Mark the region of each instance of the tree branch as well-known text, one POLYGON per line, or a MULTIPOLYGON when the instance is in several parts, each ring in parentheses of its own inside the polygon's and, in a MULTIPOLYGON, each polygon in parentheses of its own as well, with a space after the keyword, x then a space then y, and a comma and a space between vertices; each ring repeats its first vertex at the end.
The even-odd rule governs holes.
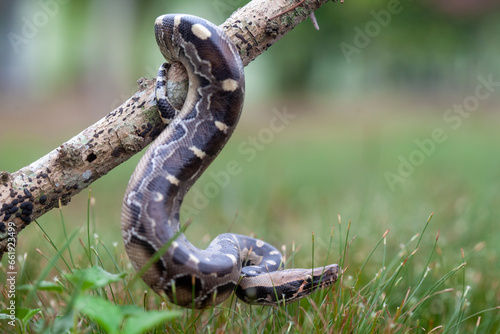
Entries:
MULTIPOLYGON (((59 201, 65 206, 73 196, 151 143, 165 127, 158 115, 154 93, 155 80, 142 78, 138 82, 139 88, 137 92, 119 107, 102 119, 38 160, 14 173, 0 172, 0 260, 5 251, 12 252, 17 240, 18 233, 33 221, 55 207, 59 207, 59 201)), ((296 8, 290 9, 302 1, 296 0, 254 0, 235 12, 220 26, 236 45, 245 66, 329 0, 306 0, 296 8)), ((183 67, 173 66, 169 72, 168 89, 169 96, 176 108, 181 108, 187 92, 187 76, 183 67)))

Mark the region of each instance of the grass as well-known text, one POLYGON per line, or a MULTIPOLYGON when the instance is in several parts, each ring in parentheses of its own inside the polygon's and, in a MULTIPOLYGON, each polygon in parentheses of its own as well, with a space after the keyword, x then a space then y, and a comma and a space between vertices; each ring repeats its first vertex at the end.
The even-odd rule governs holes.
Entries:
MULTIPOLYGON (((2 332, 37 333, 71 332, 76 333, 142 333, 146 331, 153 333, 220 332, 254 332, 363 333, 434 332, 453 333, 461 330, 498 329, 499 321, 488 317, 499 309, 491 308, 470 315, 468 295, 470 288, 465 281, 467 263, 465 257, 452 268, 443 268, 438 258, 438 237, 430 238, 425 233, 431 221, 430 216, 426 223, 422 224, 422 231, 406 242, 397 254, 388 253, 389 231, 383 234, 369 253, 362 265, 354 271, 353 275, 345 274, 334 287, 316 293, 311 297, 294 304, 275 308, 251 306, 238 302, 233 298, 219 306, 206 310, 178 310, 147 289, 135 283, 137 277, 122 252, 117 252, 114 245, 107 245, 97 237, 84 241, 75 237, 83 232, 76 228, 60 242, 54 241, 41 225, 37 225, 49 245, 46 252, 37 249, 39 261, 47 264, 33 279, 25 259, 20 261, 20 274, 16 291, 17 318, 15 330, 3 321, 2 332), (371 279, 363 282, 372 259, 380 257, 382 265, 371 279), (429 314, 428 309, 432 303, 438 303, 446 312, 438 317, 429 314), (434 239, 432 248, 425 255, 419 248, 430 239, 434 239), (418 271, 419 264, 426 266, 424 271, 418 271), (49 273, 57 273, 49 280, 49 273), (446 323, 434 321, 447 319, 446 323), (481 318, 490 319, 482 323, 481 318)), ((328 253, 338 247, 340 256, 338 263, 349 273, 349 253, 355 249, 356 239, 350 235, 351 221, 344 231, 340 218, 332 230, 328 253)), ((61 225, 65 226, 64 217, 61 213, 61 225)), ((89 220, 85 229, 91 229, 89 220)))
MULTIPOLYGON (((383 173, 397 169, 399 156, 407 157, 415 148, 415 140, 424 140, 441 119, 432 115, 414 116, 397 114, 376 121, 343 118, 311 124, 299 120, 274 136, 253 159, 238 149, 252 137, 258 137, 260 129, 244 128, 237 133, 228 146, 186 198, 185 204, 195 209, 182 217, 193 219, 186 236, 200 247, 205 247, 215 235, 228 231, 255 235, 283 249, 289 267, 309 267, 336 262, 344 268, 344 274, 332 288, 290 305, 277 308, 248 306, 232 298, 215 308, 202 311, 178 309, 150 291, 136 276, 123 250, 119 227, 120 204, 126 182, 137 160, 127 162, 93 185, 92 192, 75 197, 72 204, 62 211, 49 213, 23 231, 17 251, 16 305, 18 310, 15 330, 0 319, 0 330, 17 333, 46 332, 106 333, 111 332, 177 332, 379 333, 500 333, 500 274, 498 221, 500 217, 499 176, 500 157, 494 154, 498 146, 495 124, 488 116, 468 120, 458 131, 447 131, 449 138, 391 192, 383 173), (216 197, 205 192, 232 160, 241 168, 227 183, 220 181, 216 197), (196 196, 196 191, 207 196, 209 203, 204 206, 196 196)), ((1 157, 15 156, 21 147, 14 144, 0 149, 1 157)), ((0 282, 5 282, 6 266, 4 258, 0 272, 0 282)), ((0 308, 7 307, 8 298, 0 298, 0 308)), ((15 169, 2 160, 2 169, 15 169)), ((6 295, 7 285, 0 285, 2 296, 6 295)), ((40 155, 40 149, 34 149, 34 159, 40 155)))

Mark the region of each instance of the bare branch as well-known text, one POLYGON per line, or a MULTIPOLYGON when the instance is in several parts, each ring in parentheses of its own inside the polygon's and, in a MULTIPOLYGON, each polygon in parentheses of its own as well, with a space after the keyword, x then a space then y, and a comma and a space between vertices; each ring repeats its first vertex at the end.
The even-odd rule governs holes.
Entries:
MULTIPOLYGON (((93 182, 141 150, 156 138, 165 127, 158 115, 154 93, 155 79, 140 78, 138 91, 118 108, 68 141, 33 163, 13 173, 0 172, 0 260, 6 250, 11 252, 17 241, 17 234, 33 221, 53 208, 58 207, 58 203, 67 204, 73 196, 87 187, 93 182)), ((292 1, 286 0, 273 1, 263 0, 254 0, 235 12, 220 26, 237 46, 245 66, 253 60, 321 6, 329 0, 292 1), (298 2, 302 2, 298 7, 294 8, 298 2)), ((169 73, 168 92, 176 107, 181 107, 187 92, 187 77, 184 68, 173 66, 169 73)))

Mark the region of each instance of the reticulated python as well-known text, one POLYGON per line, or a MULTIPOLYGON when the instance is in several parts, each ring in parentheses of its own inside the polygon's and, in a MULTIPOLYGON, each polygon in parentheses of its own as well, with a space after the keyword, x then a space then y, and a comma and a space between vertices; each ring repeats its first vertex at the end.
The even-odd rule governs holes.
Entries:
POLYGON ((339 266, 333 265, 312 269, 295 269, 283 270, 282 255, 276 248, 260 240, 241 235, 227 233, 217 236, 204 251, 192 245, 179 230, 179 210, 185 194, 218 154, 232 133, 240 116, 244 95, 244 79, 243 64, 235 46, 219 28, 203 19, 186 15, 163 15, 155 20, 155 33, 157 42, 163 55, 169 63, 180 62, 187 70, 189 81, 188 93, 182 109, 178 112, 169 104, 166 95, 166 73, 170 65, 166 63, 161 66, 158 74, 156 90, 157 105, 163 120, 169 124, 149 148, 134 171, 125 193, 122 211, 122 234, 127 252, 136 270, 140 270, 163 245, 170 241, 170 248, 145 273, 142 278, 157 293, 165 293, 172 302, 183 307, 203 308, 221 303, 234 291, 239 298, 250 304, 275 305, 291 302, 306 296, 317 289, 328 287, 338 279, 339 266))

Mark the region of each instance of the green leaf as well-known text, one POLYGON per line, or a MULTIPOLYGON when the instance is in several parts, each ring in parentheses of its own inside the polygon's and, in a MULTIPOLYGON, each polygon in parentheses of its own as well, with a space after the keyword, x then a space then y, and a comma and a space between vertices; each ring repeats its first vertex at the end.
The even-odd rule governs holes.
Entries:
MULTIPOLYGON (((35 315, 41 311, 41 309, 31 309, 19 307, 15 309, 15 318, 18 319, 21 323, 23 328, 26 328, 26 326, 29 320, 35 315)), ((1 311, 0 309, 0 320, 12 320, 11 316, 10 315, 10 310, 6 309, 2 309, 1 311)))
POLYGON ((94 267, 83 269, 75 269, 72 274, 67 274, 64 276, 76 285, 82 284, 82 290, 95 289, 103 287, 115 282, 119 281, 125 277, 127 273, 116 274, 112 274, 99 267, 94 267))
POLYGON ((118 333, 123 320, 123 315, 120 308, 106 300, 100 298, 88 296, 83 296, 78 298, 75 304, 75 308, 80 312, 99 324, 107 333, 118 333))
POLYGON ((142 333, 166 321, 169 321, 177 317, 181 316, 182 313, 177 311, 149 311, 145 312, 140 309, 140 311, 128 317, 124 326, 123 331, 124 334, 131 334, 142 333))
MULTIPOLYGON (((49 291, 61 293, 64 291, 62 287, 58 284, 53 282, 47 281, 42 281, 35 287, 38 289, 36 290, 45 291, 49 291)), ((27 285, 22 285, 17 287, 18 291, 28 291, 34 288, 35 286, 30 284, 25 284, 27 285)))
POLYGON ((5 309, 1 309, 3 310, 0 310, 0 320, 12 320, 10 315, 9 310, 5 309))
POLYGON ((21 308, 16 308, 16 317, 21 320, 22 324, 25 325, 26 325, 29 320, 35 315, 41 311, 41 309, 33 309, 23 308, 19 307, 21 308))

